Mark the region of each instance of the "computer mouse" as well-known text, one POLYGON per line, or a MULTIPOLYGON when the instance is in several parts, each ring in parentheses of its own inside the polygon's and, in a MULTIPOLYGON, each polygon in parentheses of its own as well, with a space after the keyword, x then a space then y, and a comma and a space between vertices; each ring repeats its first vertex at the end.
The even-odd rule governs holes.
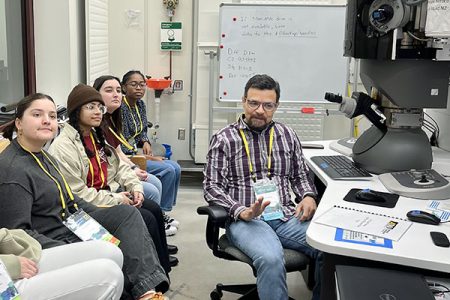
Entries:
POLYGON ((419 210, 412 210, 407 213, 407 217, 410 221, 427 224, 434 225, 438 225, 441 221, 441 219, 435 215, 434 214, 419 210))
POLYGON ((364 189, 357 191, 355 194, 355 198, 360 201, 369 202, 376 202, 380 203, 382 202, 386 202, 386 198, 382 195, 376 192, 369 189, 364 189))

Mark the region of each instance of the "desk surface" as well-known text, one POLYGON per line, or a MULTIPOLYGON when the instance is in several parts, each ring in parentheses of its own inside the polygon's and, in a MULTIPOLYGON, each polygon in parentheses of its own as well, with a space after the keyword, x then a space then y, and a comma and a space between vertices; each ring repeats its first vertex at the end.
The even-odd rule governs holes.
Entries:
POLYGON ((336 228, 315 223, 314 220, 334 205, 343 205, 369 211, 406 218, 406 213, 413 209, 425 209, 428 201, 409 198, 400 197, 395 208, 387 208, 348 202, 342 200, 351 188, 368 188, 379 191, 388 192, 376 175, 370 181, 337 181, 331 179, 311 161, 309 157, 320 155, 335 155, 340 154, 328 148, 330 141, 318 142, 324 145, 326 149, 303 149, 309 167, 326 186, 320 204, 307 232, 307 242, 317 249, 328 253, 396 264, 450 273, 450 248, 435 247, 430 237, 430 231, 437 231, 444 232, 450 239, 450 223, 444 223, 437 226, 414 223, 398 242, 394 241, 392 249, 335 241, 336 228))

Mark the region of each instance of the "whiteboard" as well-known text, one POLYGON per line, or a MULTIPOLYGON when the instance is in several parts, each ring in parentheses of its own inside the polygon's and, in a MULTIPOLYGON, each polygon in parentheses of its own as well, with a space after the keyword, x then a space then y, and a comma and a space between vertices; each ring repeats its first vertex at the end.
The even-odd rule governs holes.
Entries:
POLYGON ((268 74, 280 83, 281 91, 280 101, 288 102, 323 102, 325 92, 344 93, 346 84, 347 60, 343 55, 345 20, 345 6, 291 5, 260 5, 222 4, 220 8, 220 38, 218 58, 219 62, 219 72, 218 97, 220 101, 240 101, 243 95, 245 85, 249 78, 256 74, 268 74))

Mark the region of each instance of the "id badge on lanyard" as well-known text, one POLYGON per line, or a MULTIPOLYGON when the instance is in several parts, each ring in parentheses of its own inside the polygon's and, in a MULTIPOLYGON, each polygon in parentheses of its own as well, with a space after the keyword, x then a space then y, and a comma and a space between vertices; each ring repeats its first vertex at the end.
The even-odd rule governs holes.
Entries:
POLYGON ((281 205, 279 193, 278 188, 273 181, 267 178, 265 178, 256 181, 253 185, 255 193, 256 198, 263 196, 263 201, 270 201, 270 204, 267 206, 262 214, 262 218, 266 221, 268 221, 283 218, 284 216, 281 205))
POLYGON ((137 152, 137 144, 134 138, 135 137, 130 137, 127 141, 129 145, 133 148, 133 152, 137 152))
POLYGON ((5 266, 0 259, 0 299, 5 300, 20 300, 20 298, 19 293, 7 271, 5 266))
POLYGON ((121 241, 115 237, 106 230, 105 228, 89 215, 81 209, 79 210, 67 218, 63 223, 69 229, 83 241, 96 240, 101 240, 110 242, 118 246, 121 241))

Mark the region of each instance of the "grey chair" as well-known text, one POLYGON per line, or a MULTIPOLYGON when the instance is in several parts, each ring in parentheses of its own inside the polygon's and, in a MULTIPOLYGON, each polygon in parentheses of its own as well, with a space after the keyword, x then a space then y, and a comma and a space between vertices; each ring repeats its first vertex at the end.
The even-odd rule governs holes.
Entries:
MULTIPOLYGON (((199 215, 208 215, 206 227, 206 241, 208 246, 212 251, 214 256, 227 260, 240 261, 249 265, 252 269, 254 275, 256 278, 256 270, 252 263, 251 259, 237 248, 231 244, 225 234, 220 235, 220 229, 225 227, 228 215, 224 208, 220 206, 203 206, 196 208, 199 215)), ((314 285, 314 261, 311 261, 309 257, 301 253, 291 249, 284 249, 285 265, 287 272, 300 271, 304 271, 308 288, 312 289, 314 285)), ((227 285, 218 283, 215 288, 210 294, 211 300, 219 300, 223 295, 223 291, 226 291, 242 295, 241 299, 258 299, 258 297, 255 283, 251 284, 227 285)))

